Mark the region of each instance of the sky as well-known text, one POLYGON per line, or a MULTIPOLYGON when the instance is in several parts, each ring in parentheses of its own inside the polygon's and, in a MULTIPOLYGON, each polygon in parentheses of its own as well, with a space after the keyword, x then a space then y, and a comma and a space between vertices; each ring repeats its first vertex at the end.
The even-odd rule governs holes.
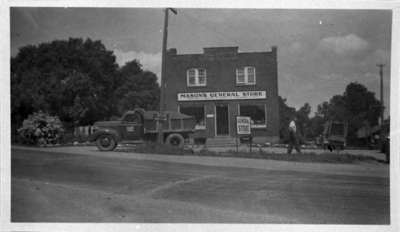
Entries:
MULTIPOLYGON (((273 45, 278 47, 278 77, 279 95, 287 99, 287 104, 298 109, 307 102, 312 106, 312 112, 316 111, 317 105, 330 99, 334 95, 343 93, 347 84, 354 81, 363 84, 379 98, 379 74, 378 63, 384 63, 384 99, 387 117, 389 111, 390 67, 392 12, 388 10, 344 10, 322 9, 192 9, 177 9, 178 15, 170 14, 169 25, 168 48, 177 48, 178 54, 193 53, 202 53, 203 47, 238 46, 240 52, 269 51, 273 45)), ((164 17, 163 10, 158 8, 14 8, 10 10, 11 55, 15 56, 20 48, 27 45, 33 45, 58 39, 67 39, 71 37, 90 38, 94 40, 101 40, 108 50, 113 50, 120 67, 126 62, 135 59, 139 60, 145 70, 150 70, 160 76, 161 60, 162 30, 164 17)))

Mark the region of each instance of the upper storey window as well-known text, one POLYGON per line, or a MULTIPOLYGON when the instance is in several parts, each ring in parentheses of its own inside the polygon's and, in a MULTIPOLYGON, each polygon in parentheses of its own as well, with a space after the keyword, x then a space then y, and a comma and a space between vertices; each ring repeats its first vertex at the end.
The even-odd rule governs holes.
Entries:
POLYGON ((194 68, 187 70, 187 86, 192 87, 202 86, 206 86, 207 77, 206 76, 206 70, 201 68, 194 68))
POLYGON ((243 85, 255 85, 256 83, 256 76, 255 67, 242 67, 236 69, 236 84, 243 85))

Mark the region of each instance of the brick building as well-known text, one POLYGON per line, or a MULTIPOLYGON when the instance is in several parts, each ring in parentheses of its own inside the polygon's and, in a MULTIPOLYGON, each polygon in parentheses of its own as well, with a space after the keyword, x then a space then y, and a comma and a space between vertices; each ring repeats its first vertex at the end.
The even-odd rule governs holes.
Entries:
POLYGON ((214 47, 204 48, 203 54, 177 54, 177 49, 169 49, 166 56, 165 95, 165 108, 194 116, 197 123, 194 138, 207 138, 207 142, 212 142, 221 138, 234 139, 236 135, 236 115, 250 116, 252 120, 252 134, 255 142, 261 143, 279 141, 279 113, 277 71, 277 48, 273 46, 271 51, 263 52, 238 52, 238 47, 214 47))

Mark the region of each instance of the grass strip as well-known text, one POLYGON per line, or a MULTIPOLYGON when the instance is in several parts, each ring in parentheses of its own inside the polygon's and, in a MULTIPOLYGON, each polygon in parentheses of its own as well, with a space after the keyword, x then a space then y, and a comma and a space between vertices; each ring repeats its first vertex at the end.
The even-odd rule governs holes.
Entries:
POLYGON ((257 159, 278 160, 282 161, 305 162, 314 163, 312 162, 323 163, 346 163, 371 162, 382 162, 382 161, 371 156, 355 155, 350 154, 343 151, 339 153, 335 152, 327 152, 320 154, 313 152, 295 153, 289 154, 283 153, 276 153, 259 150, 250 152, 240 151, 237 152, 233 150, 222 152, 217 152, 204 149, 198 151, 194 151, 190 149, 186 149, 155 143, 148 143, 129 148, 120 148, 115 151, 128 152, 132 152, 154 154, 177 155, 207 156, 210 157, 226 157, 249 158, 257 159))

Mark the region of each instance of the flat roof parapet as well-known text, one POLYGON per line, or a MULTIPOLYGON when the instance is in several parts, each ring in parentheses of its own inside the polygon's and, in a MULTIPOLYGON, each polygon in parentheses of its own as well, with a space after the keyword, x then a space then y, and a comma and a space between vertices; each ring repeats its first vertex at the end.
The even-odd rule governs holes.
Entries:
POLYGON ((263 53, 277 53, 277 46, 272 46, 269 51, 263 51, 243 52, 239 52, 239 47, 237 46, 232 46, 230 47, 209 47, 203 48, 203 53, 199 53, 193 54, 194 53, 184 54, 178 54, 176 48, 169 48, 167 51, 168 55, 197 55, 216 56, 235 56, 238 54, 263 53))

